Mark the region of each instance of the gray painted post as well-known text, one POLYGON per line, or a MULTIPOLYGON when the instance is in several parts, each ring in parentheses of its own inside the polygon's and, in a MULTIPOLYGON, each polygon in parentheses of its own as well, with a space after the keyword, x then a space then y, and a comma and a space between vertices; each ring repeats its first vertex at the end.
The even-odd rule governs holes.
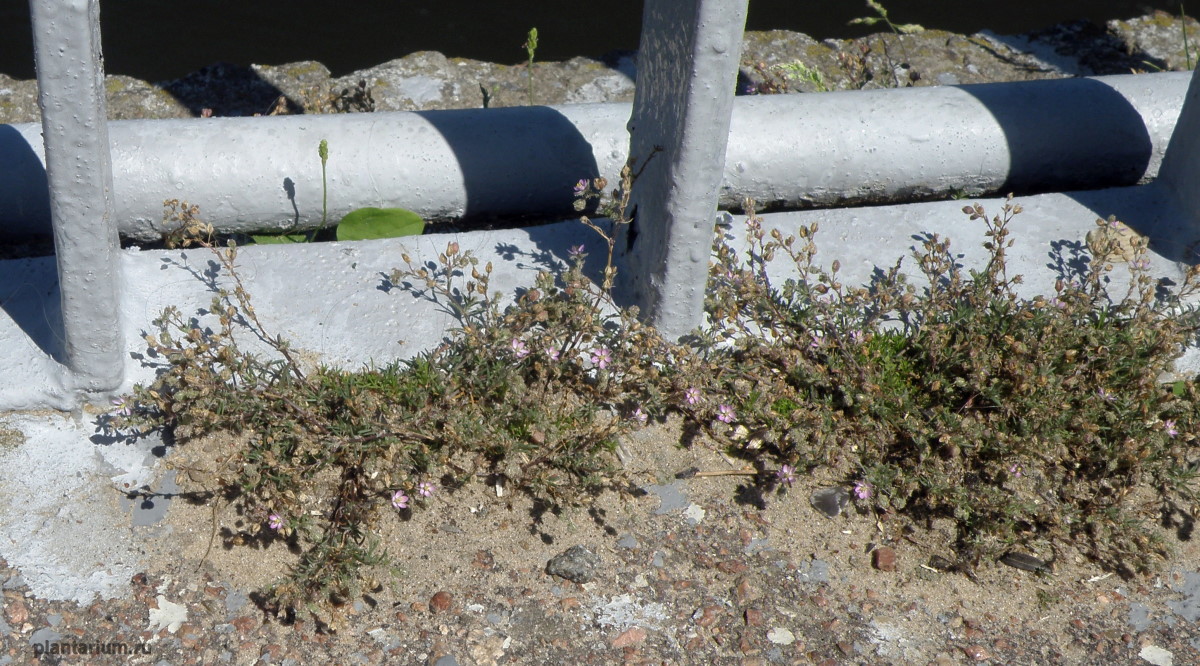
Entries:
POLYGON ((74 378, 74 389, 97 392, 115 389, 122 383, 124 371, 122 334, 119 325, 119 276, 117 268, 119 241, 113 212, 111 160, 109 150, 99 18, 99 0, 30 0, 49 193, 50 209, 56 252, 66 356, 74 378))
POLYGON ((632 165, 636 178, 631 193, 629 210, 634 222, 618 231, 617 248, 623 257, 616 284, 619 296, 640 308, 643 318, 658 327, 669 340, 679 338, 701 324, 719 190, 721 184, 748 0, 646 0, 644 5, 635 97, 629 128, 632 165))
POLYGON ((1159 172, 1159 181, 1165 184, 1175 196, 1176 202, 1182 206, 1193 224, 1200 223, 1200 77, 1200 67, 1193 75, 1159 172))

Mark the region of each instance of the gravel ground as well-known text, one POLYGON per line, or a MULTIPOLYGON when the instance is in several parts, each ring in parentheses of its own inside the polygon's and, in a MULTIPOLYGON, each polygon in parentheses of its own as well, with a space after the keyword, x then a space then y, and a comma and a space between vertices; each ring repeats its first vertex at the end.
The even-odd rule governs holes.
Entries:
POLYGON ((592 506, 550 511, 517 494, 501 497, 481 484, 438 492, 425 508, 389 521, 383 537, 400 570, 372 594, 339 609, 333 627, 317 626, 311 617, 283 618, 261 611, 256 591, 277 577, 293 555, 282 545, 232 545, 243 525, 228 510, 217 511, 223 536, 206 556, 213 515, 209 505, 174 500, 164 523, 143 529, 151 565, 133 578, 133 597, 82 604, 33 599, 17 571, 0 567, 4 598, 0 663, 287 664, 319 663, 490 664, 960 664, 1177 664, 1200 663, 1200 559, 1192 542, 1177 543, 1178 555, 1159 575, 1131 581, 1108 575, 1076 556, 1061 554, 1052 574, 1038 574, 985 561, 970 576, 929 567, 931 557, 950 554, 944 529, 912 530, 853 510, 831 519, 810 506, 809 495, 824 485, 819 477, 804 478, 782 495, 758 497, 734 475, 674 478, 679 470, 736 471, 736 465, 703 447, 681 448, 678 424, 663 424, 635 434, 623 444, 633 492, 605 493, 592 506), (111 644, 130 654, 61 654, 111 644))

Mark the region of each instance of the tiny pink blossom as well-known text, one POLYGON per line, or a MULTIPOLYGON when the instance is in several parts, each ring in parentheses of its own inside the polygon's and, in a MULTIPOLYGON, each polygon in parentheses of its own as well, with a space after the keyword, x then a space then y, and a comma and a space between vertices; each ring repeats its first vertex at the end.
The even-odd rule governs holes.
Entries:
POLYGON ((560 357, 560 352, 555 346, 550 346, 545 349, 546 356, 547 355, 551 361, 557 362, 560 357))
POLYGON ((633 419, 644 425, 648 422, 648 416, 639 406, 635 410, 632 415, 633 419))
POLYGON ((593 350, 591 358, 592 363, 601 369, 605 369, 612 359, 611 352, 606 348, 601 347, 593 350))
POLYGON ((689 405, 696 405, 700 398, 700 393, 698 389, 694 388, 689 388, 685 390, 685 398, 689 405))
POLYGON ((580 179, 574 187, 574 194, 578 196, 583 194, 587 191, 589 183, 587 179, 580 179))
POLYGON ((1097 392, 1098 396, 1103 400, 1107 402, 1114 402, 1117 397, 1110 392, 1103 388, 1099 388, 1097 392))
POLYGON ((727 423, 731 423, 734 419, 736 415, 732 407, 726 404, 721 404, 718 408, 718 420, 727 423))
POLYGON ((1164 424, 1164 429, 1168 436, 1173 437, 1177 436, 1179 434, 1174 420, 1165 420, 1163 426, 1164 424))
POLYGON ((1013 463, 1009 469, 1009 473, 1016 478, 1020 478, 1023 474, 1023 465, 1017 463, 1013 463))
POLYGON ((418 494, 425 498, 432 496, 435 489, 435 485, 430 482, 422 482, 418 484, 418 494))
POLYGON ((568 251, 569 258, 577 258, 582 256, 585 252, 585 244, 580 244, 571 247, 568 251))
POLYGON ((403 491, 398 490, 393 495, 391 501, 394 508, 399 509, 404 509, 408 508, 409 498, 403 491))
POLYGON ((110 401, 116 408, 112 411, 119 416, 128 416, 132 414, 132 405, 130 400, 126 397, 114 398, 110 401))
POLYGON ((283 520, 281 516, 276 513, 271 513, 268 518, 268 526, 273 530, 279 530, 283 525, 283 520))
POLYGON ((512 350, 517 359, 523 359, 529 354, 528 350, 524 341, 517 339, 512 339, 511 346, 512 350))
POLYGON ((824 341, 824 332, 817 330, 812 330, 810 333, 811 340, 810 345, 811 348, 815 349, 820 347, 824 341))
POLYGON ((861 500, 865 500, 871 498, 873 495, 873 487, 871 483, 864 481, 859 481, 854 484, 854 493, 857 498, 861 500))
POLYGON ((795 481, 795 469, 792 465, 785 464, 777 471, 776 476, 780 482, 786 485, 792 485, 795 481))

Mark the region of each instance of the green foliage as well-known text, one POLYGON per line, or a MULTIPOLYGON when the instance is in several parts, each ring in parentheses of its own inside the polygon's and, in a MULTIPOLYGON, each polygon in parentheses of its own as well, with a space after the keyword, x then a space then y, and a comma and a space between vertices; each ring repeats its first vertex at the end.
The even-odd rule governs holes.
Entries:
MULTIPOLYGON (((536 26, 530 29, 523 47, 526 51, 527 55, 528 89, 528 102, 531 107, 534 103, 534 88, 533 75, 535 54, 538 44, 538 32, 536 26)), ((485 109, 487 98, 486 93, 485 96, 485 109)))
POLYGON ((343 217, 337 228, 337 240, 342 241, 389 238, 418 235, 423 234, 425 223, 419 215, 406 209, 394 208, 383 209, 370 207, 355 210, 343 217))
POLYGON ((913 34, 922 32, 926 29, 918 24, 896 24, 891 21, 889 17, 886 9, 881 3, 874 0, 866 0, 867 6, 875 12, 876 16, 870 17, 863 17, 854 19, 849 22, 850 25, 862 25, 870 27, 882 22, 894 33, 898 35, 903 34, 913 34))
MULTIPOLYGON (((407 209, 366 207, 354 210, 344 216, 336 227, 335 238, 339 241, 345 241, 392 238, 424 234, 425 222, 419 215, 407 209)), ((255 244, 279 244, 302 243, 328 239, 325 230, 328 218, 327 189, 327 164, 329 156, 328 142, 323 139, 319 143, 318 154, 321 160, 322 176, 322 225, 316 229, 305 233, 257 234, 250 237, 255 244)))

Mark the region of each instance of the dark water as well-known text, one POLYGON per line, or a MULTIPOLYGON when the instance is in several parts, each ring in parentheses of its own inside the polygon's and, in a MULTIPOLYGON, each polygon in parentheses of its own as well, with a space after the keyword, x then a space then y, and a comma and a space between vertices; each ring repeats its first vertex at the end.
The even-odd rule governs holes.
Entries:
MULTIPOLYGON (((532 25, 539 29, 538 60, 562 60, 576 55, 597 56, 615 49, 637 48, 642 0, 612 0, 602 3, 537 0, 440 0, 436 2, 396 0, 237 0, 105 0, 101 5, 103 43, 108 71, 154 81, 173 79, 216 61, 274 64, 302 60, 319 60, 337 76, 421 50, 437 50, 450 55, 512 64, 523 60, 525 34, 532 25)), ((1000 33, 1017 33, 1043 28, 1065 20, 1129 18, 1157 9, 1179 13, 1179 0, 884 0, 893 21, 965 33, 987 28, 1000 33)), ((850 19, 870 13, 863 0, 750 0, 748 29, 790 29, 822 38, 862 35, 868 30, 845 25, 850 19)), ((0 71, 22 79, 34 76, 27 0, 0 0, 0 71)))

